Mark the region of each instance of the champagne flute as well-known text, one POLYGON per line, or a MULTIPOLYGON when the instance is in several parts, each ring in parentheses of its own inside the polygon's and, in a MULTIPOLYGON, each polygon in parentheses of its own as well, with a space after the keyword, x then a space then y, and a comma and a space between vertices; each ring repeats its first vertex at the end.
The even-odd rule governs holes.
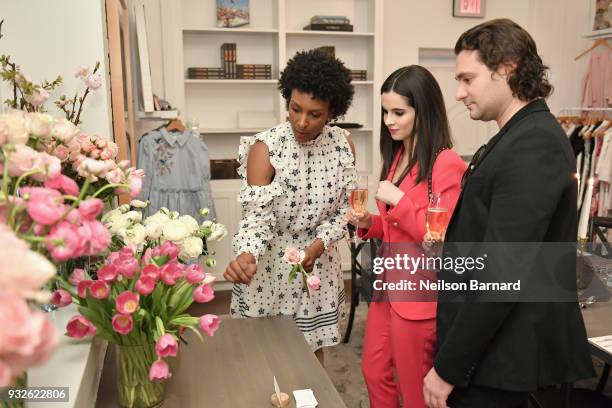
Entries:
MULTIPOLYGON (((426 228, 428 235, 436 241, 443 241, 448 222, 449 212, 444 200, 442 193, 433 193, 429 203, 426 215, 426 228)), ((439 256, 440 247, 434 243, 433 247, 435 255, 439 256)))
MULTIPOLYGON (((368 191, 368 181, 367 176, 363 175, 358 175, 355 181, 354 188, 348 190, 349 194, 349 202, 351 207, 353 211, 356 215, 361 215, 365 214, 366 210, 368 191)), ((352 243, 356 245, 359 243, 359 239, 357 235, 357 227, 352 240, 352 243)))

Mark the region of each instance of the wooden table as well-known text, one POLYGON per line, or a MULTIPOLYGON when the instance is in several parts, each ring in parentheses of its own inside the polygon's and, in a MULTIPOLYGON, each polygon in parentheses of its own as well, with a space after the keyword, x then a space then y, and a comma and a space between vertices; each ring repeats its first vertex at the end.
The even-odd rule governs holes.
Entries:
MULTIPOLYGON (((203 343, 190 331, 185 334, 189 345, 182 345, 177 358, 168 358, 173 375, 167 386, 164 407, 257 408, 271 407, 270 396, 274 391, 273 376, 277 378, 281 390, 291 396, 291 407, 295 407, 292 390, 311 388, 321 408, 347 408, 324 369, 319 363, 291 317, 232 319, 225 317, 214 337, 206 337, 203 343)), ((111 352, 107 357, 99 392, 96 407, 116 407, 115 359, 111 352)))

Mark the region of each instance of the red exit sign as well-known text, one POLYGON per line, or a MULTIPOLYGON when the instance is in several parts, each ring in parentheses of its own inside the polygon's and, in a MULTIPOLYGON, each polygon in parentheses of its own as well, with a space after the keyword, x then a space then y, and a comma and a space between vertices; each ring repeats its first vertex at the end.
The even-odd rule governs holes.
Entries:
POLYGON ((484 17, 484 0, 454 0, 453 16, 462 17, 484 17))

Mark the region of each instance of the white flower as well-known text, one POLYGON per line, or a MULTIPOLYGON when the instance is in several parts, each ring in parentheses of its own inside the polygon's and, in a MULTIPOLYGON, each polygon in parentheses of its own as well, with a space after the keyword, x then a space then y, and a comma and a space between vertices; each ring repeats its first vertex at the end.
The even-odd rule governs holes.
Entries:
POLYGON ((201 227, 204 228, 211 228, 214 223, 212 221, 208 220, 207 220, 203 222, 202 221, 201 227))
POLYGON ((203 242, 201 238, 195 237, 187 237, 182 243, 180 247, 180 256, 182 260, 198 258, 202 254, 203 248, 203 242))
POLYGON ((86 86, 92 90, 96 90, 102 85, 102 81, 100 75, 96 74, 90 74, 85 77, 82 77, 83 80, 86 86))
POLYGON ((201 284, 208 285, 216 281, 216 276, 213 275, 206 272, 204 280, 201 283, 201 284))
POLYGON ((32 93, 28 95, 24 95, 24 99, 29 103, 35 106, 39 106, 45 103, 49 97, 50 95, 45 89, 37 87, 32 93))
POLYGON ((23 112, 18 111, 14 111, 0 116, 0 122, 4 122, 3 131, 6 135, 7 143, 14 144, 24 144, 29 140, 29 134, 25 125, 25 120, 23 112))
POLYGON ((162 234, 163 230, 163 225, 159 223, 150 223, 145 226, 149 239, 154 240, 158 239, 162 234))
POLYGON ((209 213, 210 212, 208 208, 203 208, 199 210, 200 215, 204 217, 208 215, 209 213))
POLYGON ((197 222, 192 216, 188 215, 184 215, 179 217, 179 221, 183 222, 188 231, 189 235, 193 234, 198 230, 199 226, 197 222))
POLYGON ((78 78, 84 78, 88 76, 90 72, 89 68, 87 66, 83 65, 82 65, 76 70, 75 75, 75 77, 78 78))
POLYGON ((179 220, 171 220, 165 225, 164 225, 162 234, 165 239, 176 243, 180 242, 184 239, 189 235, 188 231, 185 225, 179 220))
POLYGON ((48 138, 51 132, 53 125, 54 120, 52 115, 35 112, 33 113, 29 113, 25 115, 25 123, 27 131, 31 134, 43 138, 48 138))
POLYGON ((215 223, 214 225, 213 223, 211 234, 208 238, 211 241, 219 241, 224 238, 227 234, 227 230, 223 224, 215 223))
POLYGON ((103 161, 97 160, 90 158, 86 158, 78 167, 77 171, 80 176, 85 177, 91 176, 104 177, 111 168, 107 162, 103 161))
POLYGON ((162 210, 161 210, 156 213, 148 217, 144 220, 144 225, 147 226, 151 224, 158 224, 163 227, 165 225, 170 221, 170 219, 166 213, 162 212, 162 210))
POLYGON ((140 251, 143 248, 145 240, 147 236, 147 232, 146 227, 140 224, 136 224, 131 228, 127 230, 127 235, 124 239, 124 244, 128 245, 132 244, 137 246, 140 251))
POLYGON ((130 206, 136 208, 143 208, 147 207, 148 203, 148 200, 147 202, 139 200, 133 200, 130 202, 130 206))
POLYGON ((136 211, 132 210, 133 211, 128 211, 125 215, 126 218, 134 223, 140 223, 142 220, 142 214, 140 211, 136 211))
POLYGON ((59 119, 61 120, 56 120, 53 127, 51 131, 51 137, 58 141, 68 144, 74 137, 80 133, 80 130, 71 122, 65 118, 59 119))

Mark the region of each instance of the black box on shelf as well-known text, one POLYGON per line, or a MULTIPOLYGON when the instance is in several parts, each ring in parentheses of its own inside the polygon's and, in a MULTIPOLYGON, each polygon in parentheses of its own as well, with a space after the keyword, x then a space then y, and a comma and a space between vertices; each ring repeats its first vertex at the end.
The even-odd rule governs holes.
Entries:
POLYGON ((303 30, 312 31, 336 31, 353 32, 353 24, 310 24, 302 28, 303 30))
POLYGON ((215 160, 210 160, 211 179, 238 179, 240 178, 237 171, 239 164, 236 159, 219 159, 215 160))

